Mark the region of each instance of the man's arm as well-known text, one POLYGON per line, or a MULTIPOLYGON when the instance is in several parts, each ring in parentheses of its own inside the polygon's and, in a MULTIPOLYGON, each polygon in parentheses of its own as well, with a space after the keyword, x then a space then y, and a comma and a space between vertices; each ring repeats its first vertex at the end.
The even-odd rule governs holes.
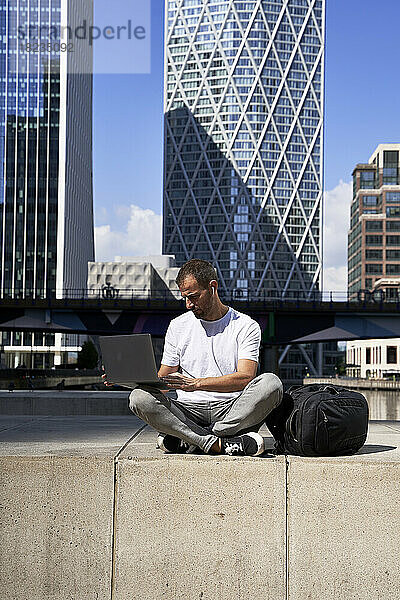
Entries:
POLYGON ((175 366, 169 366, 161 364, 158 373, 158 377, 160 377, 160 378, 177 372, 179 368, 179 365, 175 366))
POLYGON ((177 389, 181 389, 185 391, 194 391, 199 390, 204 391, 227 392, 242 391, 251 380, 255 377, 257 370, 257 362, 247 359, 239 359, 238 364, 237 371, 233 373, 217 377, 197 378, 190 378, 182 375, 176 372, 179 367, 167 367, 162 365, 160 369, 159 375, 164 377, 166 382, 170 384, 171 388, 177 389), (162 375, 160 373, 162 368, 171 370, 168 373, 164 371, 162 375))
POLYGON ((177 372, 179 368, 179 352, 177 348, 176 336, 174 333, 173 320, 169 325, 165 336, 163 353, 160 367, 158 373, 158 377, 160 378, 177 372), (177 363, 173 366, 170 366, 165 363, 177 363), (165 362, 163 364, 163 359, 165 362))

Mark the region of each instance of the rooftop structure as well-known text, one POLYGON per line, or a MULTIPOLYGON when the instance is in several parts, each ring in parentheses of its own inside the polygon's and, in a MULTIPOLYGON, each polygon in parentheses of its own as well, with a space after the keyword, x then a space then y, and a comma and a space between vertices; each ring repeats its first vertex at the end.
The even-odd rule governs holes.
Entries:
MULTIPOLYGON (((154 298, 158 296, 167 298, 169 296, 181 297, 175 280, 179 270, 177 267, 165 266, 156 267, 150 257, 137 257, 146 262, 139 262, 129 259, 125 261, 103 262, 88 262, 88 277, 87 286, 89 297, 98 296, 114 298, 134 297, 146 298, 150 297, 154 298)), ((172 257, 156 257, 155 264, 165 265, 173 262, 172 257), (168 261, 159 260, 164 258, 168 261)))
POLYGON ((151 263, 152 266, 156 268, 172 268, 176 266, 175 255, 148 255, 146 256, 135 256, 131 257, 119 256, 115 256, 115 262, 136 263, 151 263))

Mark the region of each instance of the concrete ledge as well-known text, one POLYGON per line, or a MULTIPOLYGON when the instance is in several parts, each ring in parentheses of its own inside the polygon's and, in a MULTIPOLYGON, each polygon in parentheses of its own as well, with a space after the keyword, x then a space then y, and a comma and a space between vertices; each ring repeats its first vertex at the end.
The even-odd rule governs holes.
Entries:
POLYGON ((400 502, 397 491, 400 474, 400 422, 371 423, 367 445, 354 457, 309 459, 294 457, 245 458, 165 455, 155 449, 155 432, 134 417, 51 417, 5 416, 0 419, 1 505, 0 593, 3 600, 153 600, 160 598, 171 600, 261 599, 288 600, 397 600, 400 596, 397 553, 400 536, 400 502))
POLYGON ((5 600, 73 600, 88 598, 109 598, 111 586, 111 555, 113 500, 113 459, 53 457, 26 457, 1 457, 0 462, 1 515, 0 574, 0 595, 5 600))
MULTIPOLYGON (((116 521, 115 583, 113 599, 117 600, 156 599, 185 600, 193 598, 229 600, 243 598, 283 600, 285 595, 285 462, 283 457, 268 459, 240 459, 184 456, 152 459, 122 457, 118 462, 118 485, 116 521)), ((134 453, 134 448, 128 446, 126 452, 134 453)))
POLYGON ((318 598, 332 600, 363 599, 395 600, 400 598, 399 576, 400 500, 398 493, 398 482, 400 478, 400 462, 358 461, 349 461, 342 459, 312 461, 305 459, 289 457, 288 500, 288 546, 289 600, 302 600, 318 598))
POLYGON ((375 598, 382 600, 398 600, 400 596, 398 557, 398 547, 400 540, 400 499, 398 493, 398 482, 400 478, 400 423, 390 422, 371 423, 367 443, 357 455, 349 457, 325 458, 314 459, 298 457, 288 457, 288 483, 287 487, 288 503, 288 600, 301 600, 322 598, 332 600, 365 600, 375 598))

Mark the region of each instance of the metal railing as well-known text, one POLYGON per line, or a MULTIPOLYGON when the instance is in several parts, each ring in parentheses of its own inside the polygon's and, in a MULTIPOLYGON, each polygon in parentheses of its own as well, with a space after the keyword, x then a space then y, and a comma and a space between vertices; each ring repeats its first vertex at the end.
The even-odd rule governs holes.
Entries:
POLYGON ((42 378, 61 378, 72 377, 95 376, 100 378, 102 373, 99 369, 77 369, 75 366, 68 369, 64 368, 55 368, 51 369, 47 368, 29 368, 25 367, 9 368, 10 367, 0 368, 0 379, 31 378, 39 377, 42 378))
MULTIPOLYGON (((228 291, 219 289, 219 294, 223 302, 286 302, 290 303, 297 302, 323 303, 336 302, 346 303, 353 302, 373 304, 400 303, 400 288, 396 290, 377 290, 373 291, 365 290, 350 293, 346 291, 284 291, 280 292, 264 290, 258 292, 242 289, 236 289, 228 291)), ((82 288, 55 290, 26 290, 22 291, 4 290, 0 295, 0 300, 9 301, 64 300, 79 300, 84 301, 89 300, 108 301, 129 300, 133 302, 137 300, 153 301, 183 301, 180 294, 179 290, 170 290, 166 289, 154 290, 140 288, 120 289, 108 285, 95 290, 82 288)))

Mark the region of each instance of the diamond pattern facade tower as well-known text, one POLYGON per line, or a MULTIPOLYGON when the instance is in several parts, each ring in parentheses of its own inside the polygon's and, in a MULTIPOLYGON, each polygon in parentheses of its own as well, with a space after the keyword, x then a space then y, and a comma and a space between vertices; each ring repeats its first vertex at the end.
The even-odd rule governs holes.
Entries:
POLYGON ((193 257, 203 258, 217 265, 222 291, 260 298, 307 296, 318 289, 321 271, 321 245, 323 170, 323 93, 325 0, 166 0, 165 125, 163 253, 175 255, 178 266, 193 257))

